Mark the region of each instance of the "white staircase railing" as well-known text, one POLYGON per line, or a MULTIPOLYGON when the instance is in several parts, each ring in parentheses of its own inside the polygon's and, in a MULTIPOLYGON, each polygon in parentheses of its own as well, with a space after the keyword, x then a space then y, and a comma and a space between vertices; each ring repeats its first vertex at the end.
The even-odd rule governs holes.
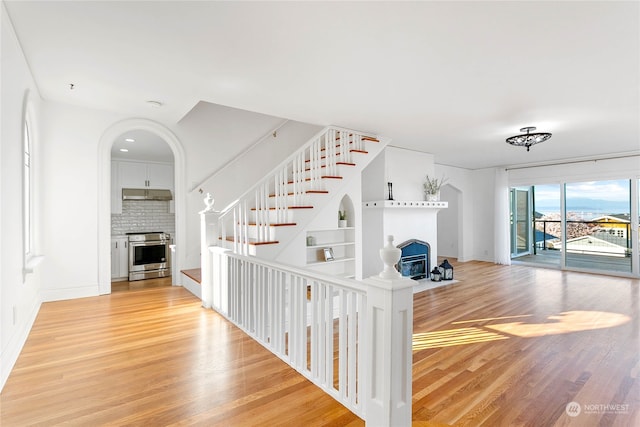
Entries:
POLYGON ((250 245, 274 243, 273 225, 292 225, 292 210, 299 208, 308 208, 309 195, 315 192, 324 192, 326 188, 324 180, 339 177, 339 166, 344 165, 353 165, 353 152, 365 153, 365 141, 379 142, 376 138, 355 131, 333 127, 327 127, 312 138, 259 182, 246 192, 235 202, 221 211, 219 236, 224 241, 231 241, 233 252, 248 255, 250 245))
MULTIPOLYGON (((383 256, 386 271, 377 276, 361 281, 340 278, 233 253, 221 247, 210 246, 203 255, 202 282, 202 296, 203 306, 217 311, 354 413, 365 420, 367 425, 386 426, 411 426, 413 281, 400 276, 390 264, 397 261, 399 254, 393 260, 383 256)), ((217 219, 217 214, 203 212, 202 217, 203 231, 217 219)))

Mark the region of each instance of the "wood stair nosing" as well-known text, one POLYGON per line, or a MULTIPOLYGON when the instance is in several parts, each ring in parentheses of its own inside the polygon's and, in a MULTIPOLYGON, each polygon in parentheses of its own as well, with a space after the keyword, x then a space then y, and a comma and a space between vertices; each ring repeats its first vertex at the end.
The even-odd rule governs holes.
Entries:
MULTIPOLYGON (((315 207, 311 206, 289 206, 285 209, 292 209, 290 210, 301 209, 312 209, 315 207)), ((258 209, 254 207, 249 210, 253 211, 257 211, 270 210, 268 211, 276 210, 276 208, 274 207, 270 207, 267 209, 258 209)))
MULTIPOLYGON (((368 154, 368 151, 355 149, 349 149, 349 152, 356 152, 366 154, 368 154)), ((326 148, 323 148, 319 151, 323 152, 326 151, 326 148)), ((336 148, 338 148, 342 145, 338 144, 337 143, 336 148)), ((326 156, 321 156, 321 160, 322 159, 326 158, 326 156)), ((305 162, 309 162, 311 160, 305 160, 305 162)))
MULTIPOLYGON (((324 179, 343 179, 343 177, 339 176, 324 176, 324 175, 319 178, 324 179)), ((305 182, 311 181, 311 179, 309 178, 305 178, 305 182)), ((286 183, 289 184, 293 184, 294 182, 290 180, 286 183)))
MULTIPOLYGON (((308 194, 327 194, 330 193, 326 190, 307 190, 303 193, 308 194)), ((274 194, 269 194, 268 198, 273 198, 277 196, 274 194)), ((287 196, 293 196, 294 194, 293 192, 289 192, 288 191, 287 196)), ((289 182, 289 184, 292 184, 292 182, 289 182)))
MULTIPOLYGON (((247 239, 247 243, 252 246, 268 245, 273 244, 279 244, 279 241, 275 240, 274 241, 270 241, 260 242, 254 239, 247 239)), ((233 236, 227 236, 225 240, 229 242, 235 242, 235 240, 233 236)), ((219 240, 223 240, 222 237, 219 237, 219 240)))
MULTIPOLYGON (((356 166, 356 163, 348 162, 336 162, 336 165, 349 166, 356 166)), ((311 170, 310 168, 305 168, 304 171, 307 172, 311 170)), ((321 165, 321 168, 326 168, 326 165, 321 165)))
MULTIPOLYGON (((380 142, 377 138, 369 136, 363 136, 365 135, 361 136, 361 140, 364 141, 376 142, 380 142)), ((339 135, 336 139, 337 141, 341 139, 340 138, 339 135)), ((349 137, 353 136, 353 134, 349 134, 349 137)))
MULTIPOLYGON (((297 223, 270 223, 269 226, 272 227, 282 227, 293 226, 297 226, 297 223)), ((253 222, 250 222, 246 224, 249 226, 257 226, 257 223, 253 222)))

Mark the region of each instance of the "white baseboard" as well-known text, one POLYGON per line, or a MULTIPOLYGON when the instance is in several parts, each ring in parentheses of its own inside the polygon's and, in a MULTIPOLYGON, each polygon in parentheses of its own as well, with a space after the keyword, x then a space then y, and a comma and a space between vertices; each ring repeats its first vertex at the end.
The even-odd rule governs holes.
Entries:
POLYGON ((15 334, 13 334, 6 346, 4 351, 0 353, 0 392, 1 392, 19 356, 22 350, 34 323, 41 306, 41 302, 37 302, 30 311, 26 320, 15 334))
POLYGON ((44 289, 41 293, 43 302, 47 302, 65 300, 89 297, 95 296, 99 296, 100 294, 99 286, 97 285, 71 288, 55 289, 44 289))

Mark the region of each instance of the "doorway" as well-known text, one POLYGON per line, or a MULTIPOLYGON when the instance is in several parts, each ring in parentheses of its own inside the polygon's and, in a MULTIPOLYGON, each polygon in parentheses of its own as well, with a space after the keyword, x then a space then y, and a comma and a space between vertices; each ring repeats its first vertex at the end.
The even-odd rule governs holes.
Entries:
MULTIPOLYGON (((98 256, 98 285, 100 294, 111 294, 112 265, 110 248, 112 223, 111 218, 112 191, 111 193, 112 182, 111 178, 112 158, 111 154, 115 143, 121 136, 133 131, 145 131, 162 140, 169 149, 173 156, 173 190, 174 230, 173 243, 176 249, 173 253, 172 268, 173 272, 179 272, 184 264, 185 233, 186 227, 184 210, 186 206, 184 187, 184 175, 185 155, 181 144, 177 137, 167 128, 155 122, 145 119, 130 119, 116 123, 106 130, 100 140, 98 155, 98 256)), ((172 284, 178 284, 174 280, 172 284)), ((174 274, 174 279, 178 274, 174 274)))
POLYGON ((531 228, 532 202, 532 187, 522 187, 520 188, 512 188, 510 191, 510 215, 511 237, 511 257, 514 258, 531 254, 532 250, 532 232, 531 228))

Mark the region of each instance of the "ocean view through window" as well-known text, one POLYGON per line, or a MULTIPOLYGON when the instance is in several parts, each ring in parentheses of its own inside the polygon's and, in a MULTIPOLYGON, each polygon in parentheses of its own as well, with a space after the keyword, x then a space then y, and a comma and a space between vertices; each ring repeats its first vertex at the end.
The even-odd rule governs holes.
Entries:
POLYGON ((521 212, 512 212, 512 241, 528 242, 528 248, 520 247, 518 253, 512 252, 512 260, 561 268, 628 273, 633 271, 632 256, 634 247, 631 208, 634 198, 640 206, 640 195, 632 193, 632 181, 628 179, 617 180, 607 180, 535 185, 528 188, 518 187, 521 193, 525 190, 530 191, 531 209, 531 226, 528 232, 523 232, 521 223, 517 228, 513 226, 513 215, 523 217, 521 212))

